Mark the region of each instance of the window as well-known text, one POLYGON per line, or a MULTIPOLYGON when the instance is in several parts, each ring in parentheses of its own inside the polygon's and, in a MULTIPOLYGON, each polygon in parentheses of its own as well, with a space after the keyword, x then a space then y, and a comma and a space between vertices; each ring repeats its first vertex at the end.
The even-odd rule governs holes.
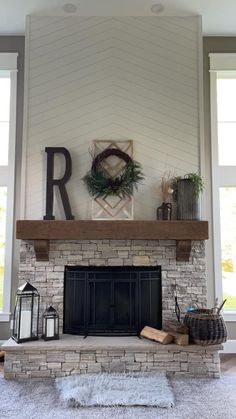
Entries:
POLYGON ((236 54, 210 54, 211 90, 211 123, 212 145, 212 171, 213 195, 214 260, 215 264, 216 291, 216 296, 222 299, 227 299, 224 309, 224 313, 227 319, 236 320, 236 54))
POLYGON ((13 226, 14 204, 14 183, 15 161, 15 133, 16 111, 16 87, 17 65, 17 53, 0 53, 0 148, 0 238, 0 321, 8 321, 10 313, 10 295, 11 287, 12 265, 13 226))

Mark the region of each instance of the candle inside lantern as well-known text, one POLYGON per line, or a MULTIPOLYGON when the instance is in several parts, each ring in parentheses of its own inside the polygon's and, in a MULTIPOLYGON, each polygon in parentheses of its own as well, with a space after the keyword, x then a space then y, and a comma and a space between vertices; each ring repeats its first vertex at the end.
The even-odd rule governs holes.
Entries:
POLYGON ((31 311, 25 310, 24 309, 21 313, 20 328, 20 339, 24 339, 32 337, 31 336, 31 311))
POLYGON ((49 319, 45 320, 47 321, 46 337, 53 337, 54 335, 54 319, 49 319))

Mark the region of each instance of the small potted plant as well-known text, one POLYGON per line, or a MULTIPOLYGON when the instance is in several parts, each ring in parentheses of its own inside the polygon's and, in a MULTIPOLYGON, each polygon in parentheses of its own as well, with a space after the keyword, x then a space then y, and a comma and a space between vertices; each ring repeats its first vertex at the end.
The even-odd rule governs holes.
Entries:
POLYGON ((199 174, 195 173, 188 173, 183 176, 178 176, 172 179, 173 197, 177 204, 177 219, 182 220, 200 220, 200 195, 204 189, 204 183, 202 178, 199 174))

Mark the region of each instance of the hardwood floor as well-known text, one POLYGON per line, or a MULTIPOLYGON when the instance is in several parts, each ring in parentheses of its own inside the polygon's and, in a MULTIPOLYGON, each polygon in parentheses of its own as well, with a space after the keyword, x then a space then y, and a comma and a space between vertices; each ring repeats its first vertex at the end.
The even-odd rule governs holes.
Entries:
POLYGON ((4 362, 0 362, 0 377, 2 377, 4 372, 4 362))
POLYGON ((236 373, 236 354, 220 354, 221 364, 221 371, 222 375, 235 375, 236 373))
POLYGON ((4 353, 1 349, 0 347, 0 377, 2 377, 4 373, 4 353))

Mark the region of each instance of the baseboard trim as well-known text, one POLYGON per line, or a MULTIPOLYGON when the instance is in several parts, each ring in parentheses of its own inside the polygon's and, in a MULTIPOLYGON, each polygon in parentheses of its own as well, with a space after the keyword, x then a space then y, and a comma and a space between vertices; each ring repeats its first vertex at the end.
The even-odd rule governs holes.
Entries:
POLYGON ((221 352, 226 353, 236 353, 236 340, 228 340, 227 342, 223 344, 224 348, 221 352))

